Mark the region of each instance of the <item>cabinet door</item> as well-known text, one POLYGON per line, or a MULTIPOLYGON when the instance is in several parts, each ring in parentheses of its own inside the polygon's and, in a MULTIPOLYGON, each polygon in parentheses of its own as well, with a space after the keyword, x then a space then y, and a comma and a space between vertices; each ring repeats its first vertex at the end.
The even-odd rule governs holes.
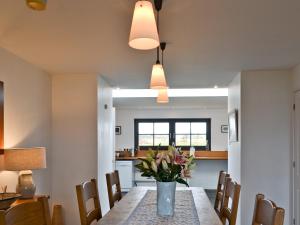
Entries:
POLYGON ((120 181, 121 185, 122 191, 126 191, 132 188, 133 186, 133 162, 131 161, 117 161, 116 164, 116 168, 119 172, 120 181))

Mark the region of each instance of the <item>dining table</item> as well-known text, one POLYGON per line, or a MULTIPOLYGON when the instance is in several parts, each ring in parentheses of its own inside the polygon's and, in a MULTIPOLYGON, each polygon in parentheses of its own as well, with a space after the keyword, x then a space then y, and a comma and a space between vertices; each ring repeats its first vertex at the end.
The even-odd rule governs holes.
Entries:
POLYGON ((222 223, 215 211, 203 188, 199 187, 176 187, 175 210, 174 215, 170 217, 162 217, 157 215, 156 210, 156 187, 134 187, 101 219, 98 221, 97 225, 136 225, 134 224, 143 225, 175 225, 179 224, 192 225, 222 225, 222 223))

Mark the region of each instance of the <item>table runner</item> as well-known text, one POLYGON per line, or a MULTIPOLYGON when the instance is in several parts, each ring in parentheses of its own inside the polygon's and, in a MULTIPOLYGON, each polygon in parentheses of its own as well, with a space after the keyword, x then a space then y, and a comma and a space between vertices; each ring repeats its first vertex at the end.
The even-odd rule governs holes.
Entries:
POLYGON ((191 225, 200 225, 198 215, 196 209, 192 192, 189 190, 185 190, 183 191, 176 191, 175 208, 175 212, 173 217, 161 217, 157 215, 157 211, 156 204, 157 201, 156 196, 156 191, 148 191, 132 213, 129 217, 122 225, 184 225, 182 224, 191 225))

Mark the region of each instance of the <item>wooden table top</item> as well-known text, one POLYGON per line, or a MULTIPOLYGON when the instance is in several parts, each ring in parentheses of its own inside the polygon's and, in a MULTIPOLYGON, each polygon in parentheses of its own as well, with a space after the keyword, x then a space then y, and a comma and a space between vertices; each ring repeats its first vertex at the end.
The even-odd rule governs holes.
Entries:
MULTIPOLYGON (((96 225, 120 225, 125 222, 145 195, 148 190, 155 190, 155 187, 135 187, 127 194, 123 198, 120 202, 116 204, 96 225)), ((222 224, 206 194, 203 188, 194 187, 190 188, 180 188, 180 187, 176 190, 190 190, 192 191, 199 219, 201 225, 222 225, 222 224)))

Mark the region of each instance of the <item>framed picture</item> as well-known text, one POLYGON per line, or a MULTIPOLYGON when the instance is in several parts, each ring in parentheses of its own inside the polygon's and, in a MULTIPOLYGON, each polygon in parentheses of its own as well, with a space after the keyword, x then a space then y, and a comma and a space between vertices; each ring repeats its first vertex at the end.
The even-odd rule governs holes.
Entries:
POLYGON ((121 126, 116 126, 115 129, 115 134, 117 135, 121 135, 121 126))
POLYGON ((228 133, 228 125, 221 125, 221 133, 228 133))
POLYGON ((229 113, 229 141, 230 143, 235 142, 239 141, 238 140, 238 110, 235 110, 229 113))

